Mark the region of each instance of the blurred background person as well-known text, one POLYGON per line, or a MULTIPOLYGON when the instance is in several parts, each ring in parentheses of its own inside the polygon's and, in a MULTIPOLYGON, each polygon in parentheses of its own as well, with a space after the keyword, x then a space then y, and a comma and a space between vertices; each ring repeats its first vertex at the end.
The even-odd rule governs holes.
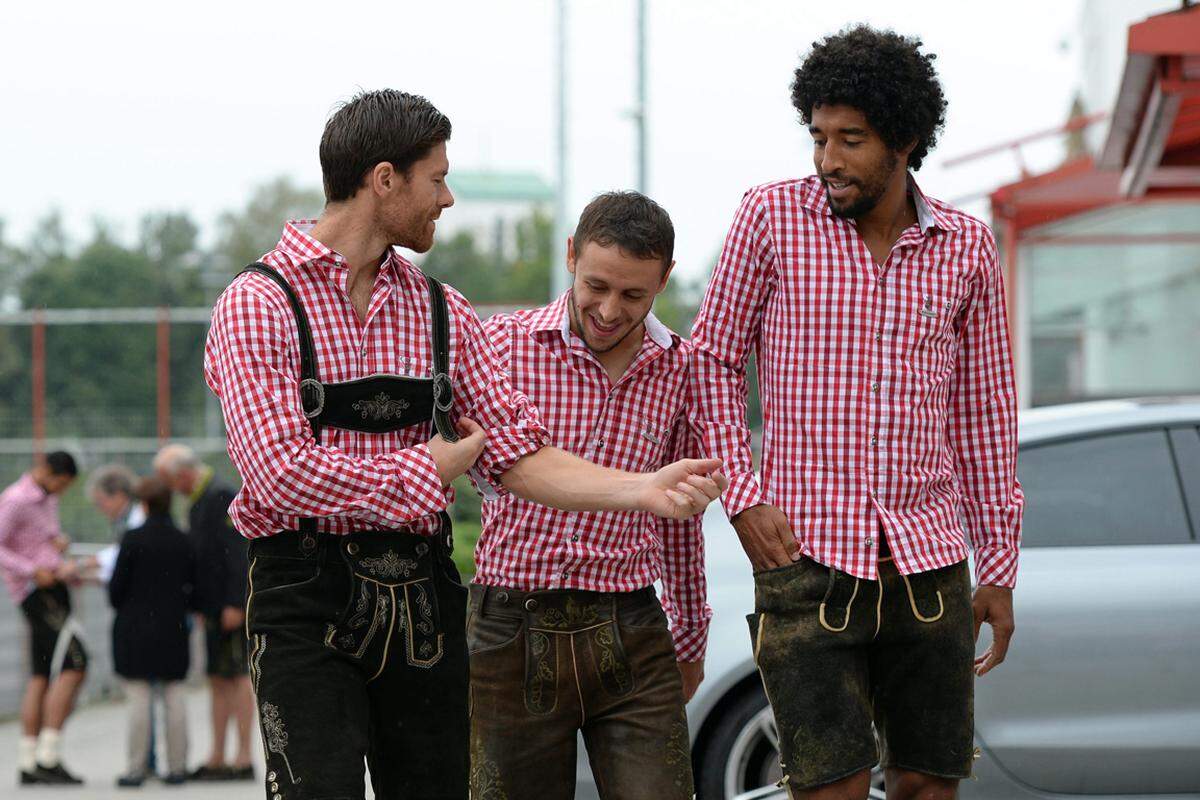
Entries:
POLYGON ((145 517, 142 504, 136 501, 133 490, 138 477, 127 467, 120 464, 106 464, 92 471, 87 482, 86 493, 90 502, 110 523, 113 543, 93 556, 95 568, 94 577, 102 583, 108 583, 112 574, 121 540, 126 532, 143 524, 145 517))
POLYGON ((144 524, 125 533, 108 587, 109 599, 116 613, 112 630, 114 669, 124 679, 129 711, 127 747, 127 771, 117 779, 117 786, 133 787, 142 785, 150 770, 147 757, 151 747, 153 688, 155 681, 161 685, 165 709, 168 775, 163 779, 170 785, 186 781, 187 724, 183 682, 189 667, 188 615, 193 595, 195 556, 190 540, 174 524, 170 515, 171 491, 163 481, 153 477, 140 480, 135 491, 145 516, 144 524))
MULTIPOLYGON (((146 519, 144 504, 138 501, 134 493, 137 475, 123 464, 106 464, 92 470, 87 481, 86 494, 92 505, 110 522, 112 543, 87 560, 86 577, 106 586, 111 579, 121 543, 126 532, 142 525, 146 519)), ((151 775, 157 772, 154 711, 152 702, 149 706, 147 723, 149 734, 146 753, 146 773, 151 775)), ((151 683, 152 691, 158 687, 151 683)))
POLYGON ((156 473, 172 490, 189 499, 189 534, 196 553, 196 607, 204 617, 208 677, 211 691, 212 751, 207 762, 188 776, 198 780, 252 780, 254 776, 251 764, 251 728, 253 724, 254 704, 247 662, 247 644, 244 629, 245 592, 247 579, 247 541, 233 527, 227 511, 235 495, 234 490, 216 481, 211 468, 201 462, 192 449, 180 444, 163 447, 153 460, 156 473), (231 764, 225 761, 226 733, 231 721, 235 723, 238 735, 236 755, 231 764))
POLYGON ((21 708, 22 733, 18 747, 19 784, 81 784, 81 780, 66 770, 60 757, 60 736, 86 674, 87 655, 77 622, 71 617, 71 602, 68 584, 77 580, 77 565, 63 556, 70 542, 59 527, 58 498, 74 481, 78 472, 74 458, 66 452, 54 451, 39 459, 35 467, 0 494, 0 569, 12 599, 21 609, 29 626, 31 674, 21 708))

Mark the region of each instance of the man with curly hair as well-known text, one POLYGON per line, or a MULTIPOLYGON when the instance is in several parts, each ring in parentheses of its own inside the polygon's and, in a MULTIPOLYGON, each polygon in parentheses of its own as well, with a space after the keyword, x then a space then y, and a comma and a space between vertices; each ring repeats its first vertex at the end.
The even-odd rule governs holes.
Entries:
POLYGON ((973 760, 973 680, 1003 661, 1013 629, 1012 590, 1015 583, 1023 496, 1016 478, 1016 409, 1001 271, 992 232, 981 222, 922 193, 912 176, 935 143, 947 107, 932 61, 918 40, 860 25, 817 42, 795 73, 791 99, 813 139, 815 176, 760 185, 745 193, 693 329, 702 396, 695 421, 707 453, 723 459, 731 482, 723 502, 755 571, 756 609, 749 619, 755 655, 778 724, 784 782, 792 798, 868 797, 871 767, 881 762, 891 798, 950 798, 973 760), (745 410, 747 358, 755 351, 764 418, 761 480, 754 476, 745 410), (975 638, 983 621, 992 627, 993 646, 975 659, 975 638), (967 564, 968 544, 973 547, 978 588, 972 593, 967 564))

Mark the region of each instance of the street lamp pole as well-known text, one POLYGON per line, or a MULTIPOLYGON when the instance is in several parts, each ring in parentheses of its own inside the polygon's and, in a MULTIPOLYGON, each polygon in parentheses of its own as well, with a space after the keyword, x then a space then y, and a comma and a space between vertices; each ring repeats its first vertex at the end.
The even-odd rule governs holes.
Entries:
POLYGON ((648 178, 647 161, 647 110, 646 91, 647 87, 646 20, 646 0, 637 0, 637 103, 635 111, 635 120, 637 128, 637 190, 643 193, 647 192, 648 178))
POLYGON ((561 295, 569 287, 569 275, 566 269, 566 241, 571 232, 568 226, 568 188, 567 87, 567 29, 568 23, 567 0, 557 0, 557 111, 556 166, 557 188, 554 224, 554 244, 551 268, 551 282, 552 298, 561 295))

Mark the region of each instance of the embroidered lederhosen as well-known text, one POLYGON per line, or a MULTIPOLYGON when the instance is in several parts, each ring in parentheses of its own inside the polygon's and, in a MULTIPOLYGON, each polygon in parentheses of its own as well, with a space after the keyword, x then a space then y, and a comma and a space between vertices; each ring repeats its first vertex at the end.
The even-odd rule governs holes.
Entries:
MULTIPOLYGON (((257 695, 267 759, 267 800, 361 794, 364 749, 376 796, 465 797, 467 734, 466 704, 465 593, 450 557, 452 546, 450 520, 443 511, 439 535, 423 536, 404 531, 368 531, 336 536, 318 533, 316 518, 300 518, 297 530, 252 541, 247 626, 251 639, 251 675, 257 695), (329 664, 328 684, 352 678, 326 701, 336 707, 314 714, 323 703, 324 679, 297 695, 294 675, 284 680, 269 670, 311 669, 312 664, 329 664), (429 722, 438 722, 438 731, 421 733, 421 738, 440 737, 438 756, 417 753, 408 738, 429 722), (327 730, 331 718, 354 730, 327 730), (369 696, 361 708, 343 698, 369 696), (354 665, 349 673, 337 663, 354 665)), ((299 333, 300 401, 317 443, 326 427, 382 434, 431 421, 444 440, 458 440, 451 418, 452 384, 449 374, 449 314, 442 285, 426 276, 431 306, 432 376, 420 377, 380 374, 343 382, 321 382, 310 325, 298 297, 280 273, 258 262, 245 269, 271 279, 286 293, 299 333)))

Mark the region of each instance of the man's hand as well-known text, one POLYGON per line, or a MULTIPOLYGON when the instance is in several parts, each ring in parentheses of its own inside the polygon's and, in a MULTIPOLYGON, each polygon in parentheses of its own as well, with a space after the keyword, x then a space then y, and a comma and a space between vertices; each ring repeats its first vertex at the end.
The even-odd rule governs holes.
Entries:
POLYGON ((449 443, 436 433, 427 444, 436 465, 443 487, 448 487, 452 481, 472 467, 482 452, 486 443, 486 431, 470 418, 462 417, 456 421, 456 427, 461 437, 458 442, 449 443))
POLYGON ((686 703, 691 700, 704 678, 704 659, 692 662, 684 661, 677 661, 677 665, 681 675, 684 699, 686 703))
POLYGON ((974 618, 974 637, 977 642, 982 623, 987 622, 992 628, 992 643, 989 649, 975 659, 975 674, 981 677, 1004 661, 1015 628, 1011 588, 989 585, 980 585, 975 591, 972 602, 974 618))
POLYGON ((718 471, 722 463, 717 459, 684 459, 675 462, 655 472, 644 475, 638 490, 636 507, 664 518, 684 519, 699 513, 728 486, 728 480, 718 471))
POLYGON ((73 560, 65 560, 58 566, 54 572, 55 578, 61 582, 70 584, 79 582, 79 565, 73 560))
POLYGON ((59 535, 52 541, 55 548, 60 554, 66 552, 69 547, 71 542, 70 538, 65 535, 59 535))
POLYGON ((245 614, 244 609, 234 606, 226 606, 221 610, 220 625, 222 630, 228 632, 236 630, 244 624, 245 618, 245 614))
POLYGON ((37 587, 42 589, 49 588, 59 581, 57 578, 54 571, 43 568, 39 568, 34 571, 33 578, 34 582, 37 587))
POLYGON ((767 504, 760 504, 743 510, 731 520, 755 572, 789 565, 801 557, 787 517, 778 507, 767 504))

